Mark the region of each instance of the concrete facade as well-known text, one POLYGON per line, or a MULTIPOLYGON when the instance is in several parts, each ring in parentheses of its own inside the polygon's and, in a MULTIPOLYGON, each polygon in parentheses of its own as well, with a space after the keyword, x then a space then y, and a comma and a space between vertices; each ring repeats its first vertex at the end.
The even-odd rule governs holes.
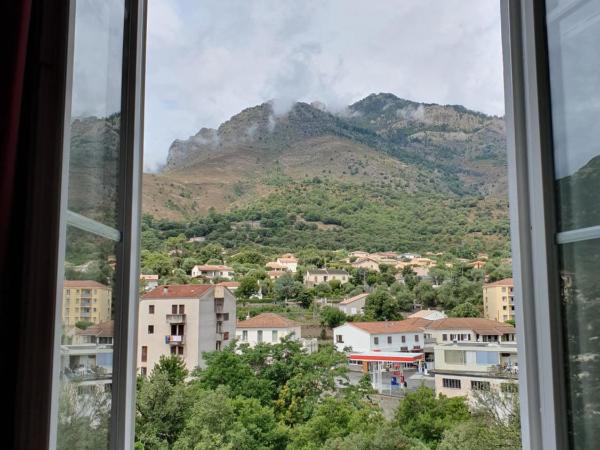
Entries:
POLYGON ((514 288, 513 278, 509 278, 492 283, 484 285, 483 290, 484 313, 484 317, 491 320, 495 320, 499 322, 504 322, 515 319, 515 301, 513 292, 514 288))

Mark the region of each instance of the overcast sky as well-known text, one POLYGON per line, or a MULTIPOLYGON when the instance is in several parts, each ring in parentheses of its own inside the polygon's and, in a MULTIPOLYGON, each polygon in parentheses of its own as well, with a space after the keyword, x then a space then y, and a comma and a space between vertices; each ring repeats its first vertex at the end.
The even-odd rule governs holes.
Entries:
POLYGON ((332 110, 337 110, 374 92, 388 92, 410 100, 448 104, 458 104, 490 114, 502 115, 504 111, 499 0, 251 0, 149 0, 147 54, 145 134, 145 169, 154 170, 165 161, 169 146, 174 139, 185 139, 203 127, 215 127, 244 108, 277 98, 283 102, 320 100, 332 110))

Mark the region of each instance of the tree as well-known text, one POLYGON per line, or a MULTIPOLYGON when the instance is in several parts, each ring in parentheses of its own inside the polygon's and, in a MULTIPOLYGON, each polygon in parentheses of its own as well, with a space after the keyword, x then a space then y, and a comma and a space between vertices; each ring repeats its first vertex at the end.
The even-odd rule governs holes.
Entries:
POLYGON ((465 302, 458 305, 449 312, 449 317, 480 317, 481 313, 480 308, 476 306, 469 302, 465 302))
POLYGON ((300 303, 302 307, 307 308, 309 308, 312 304, 314 297, 312 293, 307 290, 304 289, 297 297, 297 299, 300 303))
POLYGON ((177 355, 161 355, 158 363, 154 366, 151 377, 160 373, 166 374, 168 380, 173 386, 182 383, 188 375, 188 371, 182 358, 177 355))
POLYGON ((302 283, 295 281, 291 276, 286 274, 278 279, 277 280, 274 285, 273 291, 275 299, 279 301, 284 301, 295 298, 301 293, 304 288, 302 283))
POLYGON ((427 307, 432 307, 436 305, 437 294, 435 290, 430 283, 424 282, 419 282, 414 288, 413 290, 417 303, 427 307))
POLYGON ((377 290, 366 297, 365 306, 365 316, 372 320, 382 321, 383 320, 397 320, 402 318, 400 310, 400 306, 396 299, 391 295, 387 289, 383 288, 378 288, 377 290))
POLYGON ((396 411, 394 421, 398 428, 407 436, 419 439, 426 444, 434 447, 442 438, 444 432, 459 423, 466 421, 470 418, 470 413, 463 397, 457 397, 449 398, 442 395, 436 397, 434 390, 423 386, 405 396, 396 411))
POLYGON ((154 370, 149 378, 140 380, 138 384, 136 403, 136 441, 141 444, 142 448, 166 448, 174 443, 183 429, 185 421, 188 416, 192 397, 187 387, 182 383, 173 384, 167 371, 154 370))
POLYGON ((257 279, 254 276, 248 275, 245 276, 240 279, 240 286, 236 290, 236 295, 238 298, 242 298, 246 299, 258 293, 258 288, 259 288, 257 279))
POLYGON ((322 309, 320 313, 321 320, 321 325, 332 329, 344 323, 347 319, 346 314, 342 311, 337 308, 331 306, 327 306, 322 309))

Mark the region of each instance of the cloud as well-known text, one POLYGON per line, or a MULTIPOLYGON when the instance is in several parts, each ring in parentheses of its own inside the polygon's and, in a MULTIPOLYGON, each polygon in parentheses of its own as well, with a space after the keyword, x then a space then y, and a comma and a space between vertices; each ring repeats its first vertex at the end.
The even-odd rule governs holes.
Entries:
POLYGON ((244 108, 272 100, 275 114, 285 114, 295 101, 322 102, 329 111, 343 111, 347 105, 374 92, 389 92, 410 100, 447 104, 462 104, 469 108, 493 114, 504 114, 499 6, 497 0, 389 0, 385 2, 366 2, 362 0, 311 0, 299 2, 295 0, 207 0, 200 2, 189 0, 150 0, 149 5, 147 63, 145 153, 146 169, 151 170, 165 160, 170 143, 175 139, 196 134, 201 127, 215 127, 244 108))

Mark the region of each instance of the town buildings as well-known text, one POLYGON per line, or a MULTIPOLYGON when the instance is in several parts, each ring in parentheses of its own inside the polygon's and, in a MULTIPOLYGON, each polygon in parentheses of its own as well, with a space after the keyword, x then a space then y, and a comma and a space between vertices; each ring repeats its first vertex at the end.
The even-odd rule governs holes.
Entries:
POLYGON ((204 367, 202 353, 222 349, 235 337, 236 309, 236 300, 232 293, 224 286, 212 285, 167 285, 158 287, 142 296, 139 302, 138 344, 137 365, 140 374, 148 374, 163 355, 178 355, 182 357, 188 369, 192 370, 196 367, 204 367))
POLYGON ((230 267, 225 265, 197 265, 192 268, 191 275, 193 278, 202 277, 208 280, 219 279, 217 278, 228 279, 232 279, 234 274, 234 270, 230 267))
POLYGON ((63 287, 63 296, 62 309, 63 325, 66 327, 73 327, 79 322, 89 322, 95 324, 102 322, 108 321, 112 319, 112 292, 110 287, 93 280, 65 280, 63 287))
POLYGON ((365 269, 377 272, 381 271, 380 270, 380 264, 375 259, 368 257, 364 258, 359 258, 350 264, 353 268, 360 269, 365 269))
POLYGON ((338 304, 338 308, 347 315, 351 316, 359 314, 363 314, 366 302, 366 299, 369 294, 367 293, 362 293, 355 296, 346 299, 342 301, 338 304))
POLYGON ((514 284, 512 278, 508 278, 484 285, 483 290, 484 317, 500 322, 504 322, 515 319, 515 315, 514 284))

